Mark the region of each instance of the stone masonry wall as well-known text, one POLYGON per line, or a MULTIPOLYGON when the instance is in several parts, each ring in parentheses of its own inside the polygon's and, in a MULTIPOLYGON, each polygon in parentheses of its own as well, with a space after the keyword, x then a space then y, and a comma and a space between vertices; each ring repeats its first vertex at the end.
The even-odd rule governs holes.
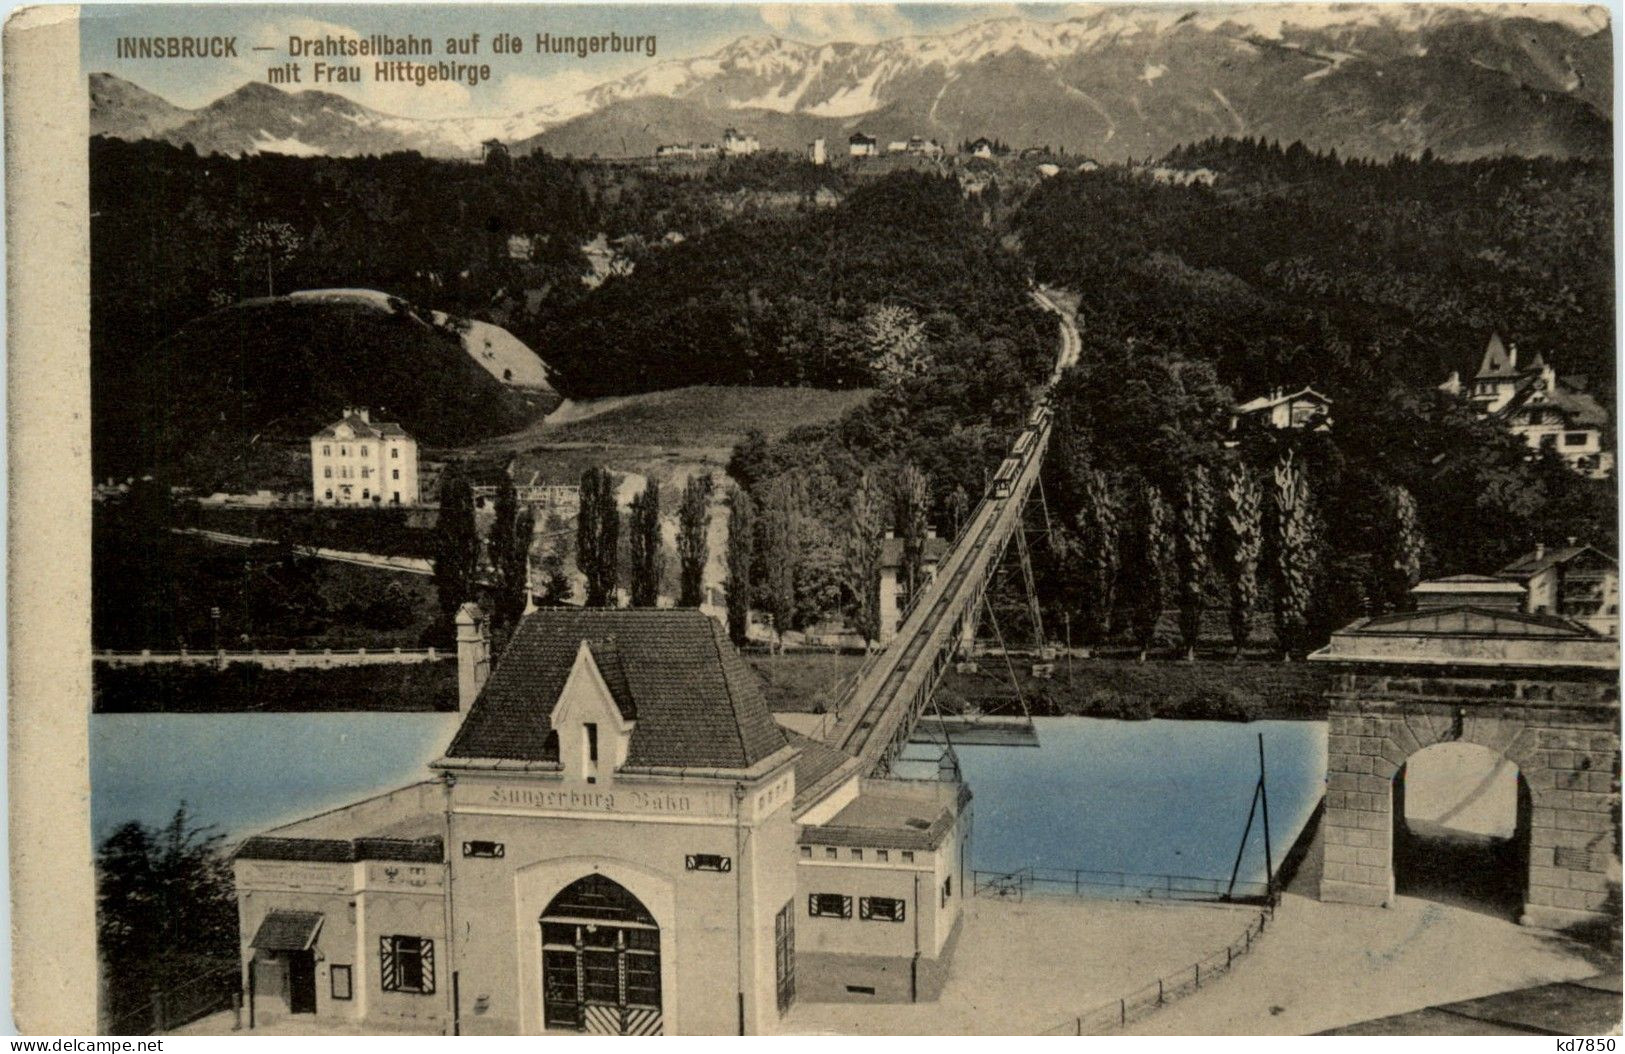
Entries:
POLYGON ((1529 872, 1523 923, 1554 928, 1599 916, 1608 900, 1609 874, 1618 875, 1615 827, 1619 806, 1619 719, 1617 683, 1603 678, 1558 679, 1489 677, 1474 673, 1405 675, 1370 671, 1343 673, 1331 692, 1322 900, 1378 906, 1390 903, 1394 895, 1392 852, 1394 776, 1410 755, 1437 743, 1459 741, 1477 744, 1513 760, 1527 783, 1531 799, 1529 872))

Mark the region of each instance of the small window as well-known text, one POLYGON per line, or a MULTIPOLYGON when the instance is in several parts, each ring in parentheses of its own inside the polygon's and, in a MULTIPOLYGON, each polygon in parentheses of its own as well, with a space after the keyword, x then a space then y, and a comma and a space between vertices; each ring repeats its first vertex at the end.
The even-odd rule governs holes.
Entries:
POLYGON ((340 450, 340 456, 348 456, 348 448, 341 445, 340 450))
POLYGON ((325 500, 332 500, 333 496, 333 491, 329 488, 325 490, 325 500))
POLYGON ((599 760, 598 733, 597 724, 584 722, 588 759, 589 763, 596 765, 599 760))
POLYGON ((1565 445, 1572 446, 1582 446, 1586 444, 1588 439, 1588 434, 1583 432, 1577 433, 1566 433, 1564 439, 1565 445))
POLYGON ((730 872, 732 868, 732 861, 730 857, 714 854, 688 854, 685 861, 686 870, 695 871, 730 872))
POLYGON ((364 479, 370 478, 370 467, 363 466, 361 470, 361 477, 364 479))
POLYGON ((433 940, 415 936, 380 936, 380 983, 384 991, 410 992, 420 994, 433 994, 435 989, 433 940))
POLYGON ((860 848, 853 848, 849 850, 849 858, 856 860, 862 860, 864 857, 864 851, 860 848))
POLYGON ((332 478, 332 470, 331 466, 326 466, 323 470, 324 478, 332 478))
POLYGON ((852 914, 852 897, 840 894, 809 893, 809 914, 814 917, 822 917, 850 919, 852 914))
POLYGON ((915 856, 914 851, 902 851, 901 855, 902 861, 911 863, 914 862, 915 856))
POLYGON ((390 447, 390 455, 392 458, 399 459, 399 449, 396 447, 390 447))
POLYGON ((838 855, 838 850, 834 847, 825 847, 825 857, 828 859, 835 859, 838 855))
POLYGON ((474 840, 463 842, 463 857, 468 858, 489 858, 498 859, 505 857, 505 844, 500 842, 485 840, 474 840))
POLYGON ((334 964, 330 968, 330 983, 331 997, 335 1000, 349 1000, 353 998, 351 965, 334 964))
POLYGON ((905 922, 905 901, 899 898, 879 897, 861 897, 859 907, 860 919, 870 921, 905 922))
POLYGON ((398 469, 394 469, 392 472, 392 478, 396 480, 400 479, 400 473, 398 469))
POLYGON ((368 488, 364 488, 362 492, 362 496, 363 500, 368 500, 370 497, 370 491, 368 488))
POLYGON ((804 845, 800 847, 800 854, 802 858, 812 858, 812 847, 804 845))
POLYGON ((369 451, 368 447, 364 445, 360 447, 359 452, 360 456, 364 457, 368 456, 369 451))
POLYGON ((879 862, 889 862, 889 851, 885 849, 878 849, 876 852, 876 860, 879 862))
POLYGON ((330 445, 323 445, 321 449, 322 456, 331 456, 331 449, 330 445))

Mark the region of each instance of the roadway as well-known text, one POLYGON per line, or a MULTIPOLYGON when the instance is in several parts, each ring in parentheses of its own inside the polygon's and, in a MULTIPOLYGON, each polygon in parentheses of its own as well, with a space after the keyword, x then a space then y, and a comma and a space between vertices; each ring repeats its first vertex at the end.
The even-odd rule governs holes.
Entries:
MULTIPOLYGON (((825 741, 860 759, 865 773, 883 772, 911 733, 955 650, 966 625, 973 625, 982 595, 1014 531, 1021 528, 1026 501, 1039 476, 1051 433, 1051 420, 1043 422, 1007 498, 984 496, 943 558, 933 579, 910 607, 895 639, 860 670, 854 690, 841 704, 825 741)), ((1071 313, 1044 289, 1032 293, 1034 302, 1060 319, 1060 344, 1054 369, 1039 399, 1046 400, 1065 369, 1077 363, 1082 341, 1071 313)))

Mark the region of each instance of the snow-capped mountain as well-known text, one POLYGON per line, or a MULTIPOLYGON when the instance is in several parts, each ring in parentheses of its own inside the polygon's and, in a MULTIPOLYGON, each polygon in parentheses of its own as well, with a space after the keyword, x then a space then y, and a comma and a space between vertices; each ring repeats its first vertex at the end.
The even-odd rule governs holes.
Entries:
MULTIPOLYGON (((111 134, 146 135, 235 154, 248 150, 345 154, 410 148, 433 154, 470 156, 485 137, 572 154, 642 155, 661 142, 717 138, 725 125, 748 126, 768 148, 800 149, 812 136, 841 137, 859 128, 884 139, 920 134, 952 142, 987 134, 1016 145, 1047 144, 1108 159, 1157 154, 1180 142, 1215 134, 1260 135, 1374 157, 1430 147, 1443 156, 1467 157, 1493 153, 1603 154, 1611 148, 1611 41, 1605 9, 1540 5, 1281 5, 1103 8, 1055 23, 1016 17, 983 21, 944 34, 897 37, 870 44, 807 44, 772 36, 743 36, 711 55, 658 62, 625 76, 508 116, 429 121, 386 116, 334 95, 249 86, 173 123, 174 114, 145 115, 138 102, 93 111, 95 125, 111 134)), ((93 79, 93 98, 128 100, 141 90, 115 91, 106 74, 93 79)))

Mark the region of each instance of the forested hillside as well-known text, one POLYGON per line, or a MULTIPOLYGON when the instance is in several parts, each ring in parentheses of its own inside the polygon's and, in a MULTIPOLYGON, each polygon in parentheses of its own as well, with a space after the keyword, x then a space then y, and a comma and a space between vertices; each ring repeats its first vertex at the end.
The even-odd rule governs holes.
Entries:
POLYGON ((1613 482, 1586 479, 1435 389, 1450 369, 1471 377, 1492 331, 1544 356, 1563 376, 1582 375, 1603 404, 1614 408, 1610 172, 1601 164, 1510 159, 1460 164, 1399 158, 1387 164, 1351 163, 1293 148, 1225 139, 1175 151, 1167 166, 1216 171, 1215 186, 1174 186, 1122 169, 1059 176, 1034 190, 1009 218, 1038 276, 1079 293, 1084 359, 1057 395, 1059 428, 1049 484, 1067 534, 1049 582, 1056 609, 1073 611, 1099 640, 1129 632, 1136 604, 1219 611, 1236 602, 1234 513, 1255 526, 1253 605, 1297 605, 1294 646, 1311 646, 1333 627, 1400 603, 1416 576, 1492 572, 1536 544, 1577 536, 1610 551, 1617 542, 1613 482), (1230 405, 1271 390, 1308 385, 1332 399, 1329 431, 1229 430, 1230 405))

